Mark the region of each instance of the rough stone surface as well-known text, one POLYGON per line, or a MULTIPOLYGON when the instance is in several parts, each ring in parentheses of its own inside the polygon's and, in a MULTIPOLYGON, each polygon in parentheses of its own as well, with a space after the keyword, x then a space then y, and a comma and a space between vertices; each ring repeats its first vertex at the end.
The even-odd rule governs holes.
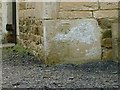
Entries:
POLYGON ((100 1, 100 9, 115 9, 119 8, 118 2, 101 2, 101 0, 100 1))
POLYGON ((102 40, 102 46, 107 48, 111 48, 112 46, 112 39, 110 38, 106 38, 102 40))
POLYGON ((2 30, 2 2, 0 0, 0 34, 2 30))
MULTIPOLYGON (((39 17, 38 14, 39 12, 40 14, 41 8, 43 6, 39 6, 37 9, 36 6, 37 5, 41 4, 40 5, 42 4, 40 3, 33 3, 29 2, 31 3, 25 2, 27 3, 22 4, 26 7, 21 9, 20 8, 19 21, 19 29, 20 31, 18 40, 20 44, 22 44, 27 50, 28 48, 30 52, 34 55, 40 58, 40 59, 44 59, 44 51, 43 44, 44 46, 43 42, 42 37, 43 39, 43 24, 41 19, 39 18, 43 18, 42 17, 41 13, 39 17), (39 7, 40 9, 40 10, 38 9, 39 7)), ((21 4, 19 7, 21 8, 21 4)))
POLYGON ((108 60, 112 59, 112 50, 109 50, 103 53, 103 59, 107 59, 108 60))
POLYGON ((102 34, 102 39, 107 38, 112 38, 112 31, 110 30, 105 30, 102 34))
POLYGON ((48 60, 46 61, 50 62, 51 61, 53 63, 57 62, 68 63, 77 63, 86 62, 90 60, 97 60, 101 58, 101 45, 100 40, 101 36, 100 31, 98 27, 97 22, 93 19, 81 19, 79 20, 68 20, 54 21, 48 20, 50 21, 45 21, 45 26, 47 26, 45 30, 46 30, 46 41, 44 41, 46 45, 46 53, 48 60))
POLYGON ((120 36, 119 31, 120 33, 119 28, 119 23, 114 23, 112 26, 112 41, 113 55, 113 59, 117 61, 119 61, 120 59, 120 36))

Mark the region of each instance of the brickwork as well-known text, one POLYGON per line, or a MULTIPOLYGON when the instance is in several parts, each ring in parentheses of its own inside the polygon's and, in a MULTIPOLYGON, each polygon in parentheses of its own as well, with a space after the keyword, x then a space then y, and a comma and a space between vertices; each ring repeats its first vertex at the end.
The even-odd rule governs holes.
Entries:
MULTIPOLYGON (((35 55, 39 57, 45 61, 48 57, 46 57, 46 55, 47 54, 49 57, 53 53, 53 52, 49 54, 50 46, 49 48, 45 48, 52 45, 56 45, 56 43, 48 44, 52 42, 53 41, 49 41, 50 38, 54 35, 60 31, 58 30, 59 28, 64 26, 64 24, 62 25, 61 23, 65 22, 65 27, 61 30, 63 30, 72 26, 69 26, 69 22, 70 20, 85 19, 93 19, 97 21, 100 28, 100 33, 98 34, 102 34, 100 41, 101 41, 101 59, 111 59, 112 57, 112 33, 111 29, 112 24, 118 21, 118 2, 102 2, 102 0, 96 0, 96 2, 71 2, 73 3, 68 2, 46 3, 30 3, 26 2, 19 3, 19 24, 20 34, 18 40, 25 47, 33 52, 34 54, 35 55), (52 27, 54 31, 50 32, 49 30, 47 31, 44 30, 50 29, 50 31, 52 27), (53 20, 50 23, 49 21, 49 20, 53 20), (54 28, 53 27, 53 26, 58 28, 58 29, 54 28), (56 22, 54 25, 53 22, 53 21, 56 22), (58 25, 57 27, 57 22, 59 21, 58 25), (49 22, 50 24, 48 25, 49 24, 45 24, 49 22), (48 41, 49 42, 46 42, 46 38, 48 41), (46 50, 49 51, 46 53, 46 52, 46 50), (59 26, 59 24, 61 25, 63 26, 59 26), (46 37, 45 35, 47 35, 47 38, 46 37)), ((53 56, 52 58, 57 58, 54 54, 53 56)), ((59 56, 59 53, 55 55, 59 56)), ((65 31, 66 33, 69 31, 65 31)), ((74 24, 70 24, 73 25, 74 27, 74 24)), ((75 22, 77 25, 76 21, 75 22)))

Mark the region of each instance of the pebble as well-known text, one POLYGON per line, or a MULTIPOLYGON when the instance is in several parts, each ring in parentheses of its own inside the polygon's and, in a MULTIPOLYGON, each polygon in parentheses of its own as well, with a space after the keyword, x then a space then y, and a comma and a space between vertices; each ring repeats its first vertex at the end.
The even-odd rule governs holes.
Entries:
POLYGON ((87 88, 105 88, 103 87, 113 88, 118 87, 117 83, 119 82, 116 80, 117 70, 117 64, 116 64, 112 62, 98 62, 79 65, 69 64, 63 64, 54 66, 46 65, 45 65, 38 60, 33 56, 28 54, 26 55, 22 55, 22 56, 15 52, 5 53, 4 51, 3 57, 4 61, 3 62, 3 68, 2 72, 3 76, 3 87, 11 88, 11 85, 16 88, 16 87, 20 87, 22 82, 22 86, 25 87, 44 88, 45 90, 49 90, 49 87, 62 88, 60 87, 69 88, 82 88, 80 87, 87 88), (9 82, 14 82, 13 81, 17 83, 11 83, 9 82), (13 70, 14 72, 14 73, 12 72, 13 70), (104 79, 104 83, 103 81, 104 79), (105 68, 107 69, 104 69, 105 68), (26 84, 23 84, 24 83, 26 84))

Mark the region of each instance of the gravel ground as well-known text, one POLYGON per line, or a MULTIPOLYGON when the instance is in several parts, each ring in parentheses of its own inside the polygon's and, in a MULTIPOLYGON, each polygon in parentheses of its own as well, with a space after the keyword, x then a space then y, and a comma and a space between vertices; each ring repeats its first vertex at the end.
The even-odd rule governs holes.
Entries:
POLYGON ((3 49, 3 61, 2 66, 3 64, 2 73, 2 80, 3 78, 2 87, 5 88, 75 88, 115 88, 114 89, 119 87, 118 74, 118 63, 112 61, 96 62, 92 62, 84 64, 78 65, 68 64, 52 65, 54 66, 49 65, 45 65, 43 64, 33 56, 29 54, 21 54, 14 51, 8 52, 7 50, 3 49))

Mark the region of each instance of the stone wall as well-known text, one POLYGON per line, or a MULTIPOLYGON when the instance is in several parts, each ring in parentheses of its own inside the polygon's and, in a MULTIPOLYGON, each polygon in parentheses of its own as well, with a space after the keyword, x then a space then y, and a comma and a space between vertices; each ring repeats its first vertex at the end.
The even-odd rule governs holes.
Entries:
POLYGON ((47 63, 76 63, 87 62, 93 60, 97 60, 112 59, 112 33, 111 29, 112 23, 114 23, 118 21, 118 2, 104 2, 101 0, 96 0, 96 2, 49 2, 34 3, 32 2, 20 2, 19 5, 19 32, 18 41, 26 48, 30 50, 35 55, 47 63), (86 30, 84 31, 81 30, 86 30))
POLYGON ((112 34, 111 29, 112 23, 114 23, 118 21, 118 2, 104 2, 101 0, 99 2, 95 1, 97 2, 82 2, 78 3, 74 2, 75 3, 71 2, 62 2, 60 5, 61 8, 60 11, 59 17, 61 18, 68 19, 85 18, 95 18, 98 22, 98 23, 101 28, 102 38, 101 42, 102 50, 102 59, 111 59, 112 57, 112 34))
POLYGON ((0 31, 2 31, 2 26, 1 28, 2 22, 2 4, 1 0, 0 1, 0 31))
POLYGON ((2 42, 2 1, 0 0, 0 45, 2 42))
MULTIPOLYGON (((36 7, 35 3, 36 5, 37 3, 24 2, 20 2, 19 5, 19 9, 18 14, 19 12, 18 16, 19 14, 19 31, 18 42, 22 44, 25 48, 30 50, 34 55, 39 56, 40 56, 41 59, 45 59, 44 58, 43 54, 44 56, 43 41, 43 23, 39 16, 40 12, 38 8, 36 8, 36 7)), ((39 7, 40 3, 39 4, 38 2, 38 7, 39 7)))

